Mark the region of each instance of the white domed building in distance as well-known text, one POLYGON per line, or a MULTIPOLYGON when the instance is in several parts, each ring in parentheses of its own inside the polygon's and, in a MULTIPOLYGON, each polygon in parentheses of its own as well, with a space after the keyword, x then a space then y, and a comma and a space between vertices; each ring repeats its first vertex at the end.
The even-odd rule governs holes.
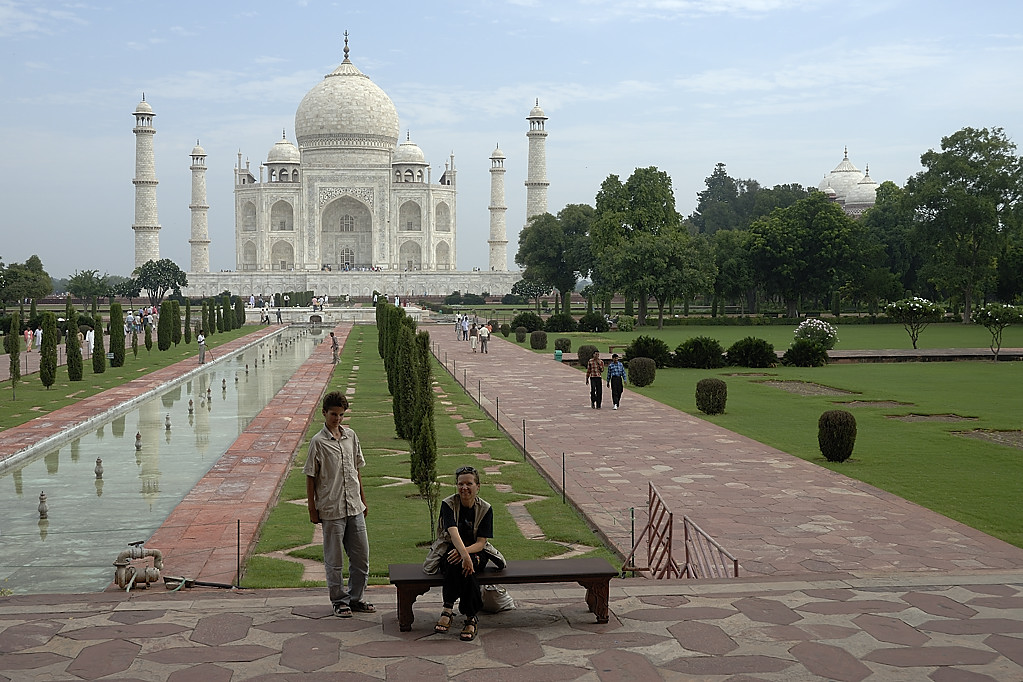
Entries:
POLYGON ((866 210, 872 207, 876 200, 876 192, 879 185, 870 178, 868 165, 866 172, 860 171, 850 161, 846 147, 843 159, 834 170, 824 176, 818 186, 819 190, 827 195, 829 199, 839 204, 848 215, 858 218, 866 210))

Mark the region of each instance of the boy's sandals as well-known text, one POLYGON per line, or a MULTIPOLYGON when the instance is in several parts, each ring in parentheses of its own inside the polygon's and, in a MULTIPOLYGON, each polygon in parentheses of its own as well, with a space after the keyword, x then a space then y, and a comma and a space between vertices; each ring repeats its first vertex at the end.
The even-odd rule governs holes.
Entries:
POLYGON ((360 613, 376 613, 377 610, 373 604, 367 602, 356 600, 351 600, 351 608, 353 612, 360 613))
POLYGON ((475 617, 466 619, 464 626, 460 634, 460 640, 468 642, 474 640, 477 634, 478 619, 475 617))
POLYGON ((435 626, 435 632, 442 633, 448 632, 453 622, 453 611, 445 609, 435 626))

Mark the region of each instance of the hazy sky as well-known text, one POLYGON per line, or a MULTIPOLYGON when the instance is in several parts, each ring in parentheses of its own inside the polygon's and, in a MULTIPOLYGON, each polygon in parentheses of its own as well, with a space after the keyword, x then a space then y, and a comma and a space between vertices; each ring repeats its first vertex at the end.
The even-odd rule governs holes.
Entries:
POLYGON ((510 268, 524 216, 528 113, 537 97, 547 114, 548 206, 553 214, 569 203, 592 203, 602 181, 612 172, 624 179, 637 167, 656 166, 671 174, 678 210, 688 216, 716 162, 725 162, 732 177, 753 178, 765 185, 794 182, 814 185, 841 161, 844 146, 858 169, 868 165, 873 179, 899 182, 918 171, 920 155, 963 126, 1001 126, 1013 140, 1022 135, 1023 3, 1013 1, 875 0, 841 3, 812 0, 441 0, 437 2, 216 1, 138 2, 0 0, 0 134, 8 151, 4 174, 0 258, 10 264, 38 254, 51 275, 62 277, 87 268, 126 276, 133 267, 134 173, 133 110, 144 93, 157 115, 155 145, 161 255, 189 269, 190 151, 198 138, 207 152, 211 270, 234 269, 233 169, 239 149, 256 169, 283 130, 294 143, 294 112, 305 93, 342 61, 343 33, 349 31, 352 62, 389 95, 397 107, 402 132, 423 148, 436 180, 452 152, 458 172, 458 268, 488 265, 490 154, 498 143, 505 154, 510 268))

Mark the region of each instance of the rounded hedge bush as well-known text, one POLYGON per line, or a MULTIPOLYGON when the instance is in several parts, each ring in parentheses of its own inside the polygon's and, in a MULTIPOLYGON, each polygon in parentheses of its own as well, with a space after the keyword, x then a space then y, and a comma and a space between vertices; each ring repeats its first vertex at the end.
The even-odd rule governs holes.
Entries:
POLYGON ((654 382, 657 366, 654 360, 646 357, 637 357, 627 362, 627 368, 629 380, 632 385, 638 387, 648 386, 654 382))
POLYGON ((635 326, 635 318, 632 316, 623 314, 618 317, 617 324, 617 328, 619 331, 630 332, 634 330, 635 326))
POLYGON ((511 327, 516 329, 520 327, 526 328, 527 332, 544 329, 544 322, 540 315, 530 311, 526 311, 520 313, 514 317, 511 323, 511 327))
POLYGON ((589 312, 582 316, 577 324, 580 331, 603 333, 609 331, 609 324, 602 314, 595 312, 589 312))
POLYGON ((555 339, 554 348, 563 352, 563 353, 567 353, 571 351, 572 339, 565 337, 562 337, 555 339))
POLYGON ((672 362, 672 356, 671 351, 667 344, 661 339, 649 336, 639 336, 625 349, 625 360, 628 362, 635 358, 643 357, 652 359, 658 368, 669 367, 672 362))
POLYGON ((772 344, 762 339, 754 337, 746 337, 730 345, 727 351, 727 365, 752 368, 766 368, 774 366, 778 360, 772 344))
POLYGON ((578 330, 578 324, 572 315, 568 313, 558 313, 548 318, 544 327, 545 330, 551 332, 573 332, 578 330))
POLYGON ((518 326, 515 331, 516 342, 521 343, 525 341, 528 331, 526 327, 518 326))
POLYGON ((818 440, 821 453, 830 462, 845 462, 851 455, 854 447, 856 436, 856 421, 852 413, 844 410, 830 410, 823 413, 819 419, 818 426, 818 440))
POLYGON ((511 332, 511 327, 508 323, 500 324, 500 331, 503 336, 507 338, 511 332))
POLYGON ((782 358, 782 364, 787 366, 810 367, 815 367, 827 365, 828 360, 827 351, 824 346, 809 340, 797 340, 792 345, 785 353, 782 358))
POLYGON ((530 348, 536 350, 543 350, 547 348, 547 333, 541 330, 537 330, 530 333, 530 348))
POLYGON ((723 380, 716 378, 706 378, 700 380, 696 386, 696 404, 698 409, 706 414, 711 415, 720 414, 724 412, 727 398, 727 385, 723 380))
POLYGON ((585 367, 589 360, 592 359, 594 353, 598 351, 598 349, 595 345, 585 344, 578 348, 577 355, 580 364, 585 367))
POLYGON ((718 340, 705 336, 691 338, 681 343, 675 350, 675 366, 686 368, 713 369, 724 366, 723 349, 718 340))

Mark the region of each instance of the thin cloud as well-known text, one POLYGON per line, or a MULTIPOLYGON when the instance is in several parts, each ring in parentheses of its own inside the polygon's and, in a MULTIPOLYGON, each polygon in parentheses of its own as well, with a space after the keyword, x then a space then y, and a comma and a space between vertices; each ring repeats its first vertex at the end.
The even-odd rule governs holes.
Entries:
POLYGON ((32 35, 51 35, 57 33, 68 24, 86 25, 88 23, 73 12, 63 9, 57 9, 24 2, 17 2, 13 0, 0 0, 0 37, 6 37, 32 35))

